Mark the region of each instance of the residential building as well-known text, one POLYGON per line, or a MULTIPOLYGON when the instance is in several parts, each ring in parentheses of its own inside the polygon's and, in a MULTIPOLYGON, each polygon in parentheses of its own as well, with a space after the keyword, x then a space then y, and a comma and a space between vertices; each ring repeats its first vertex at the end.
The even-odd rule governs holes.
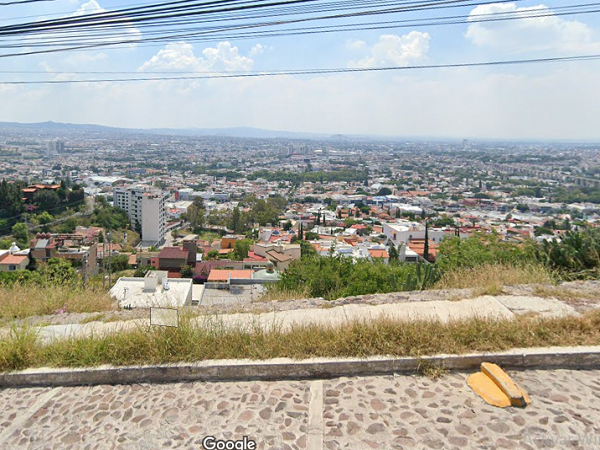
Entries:
POLYGON ((283 272, 288 268, 291 262, 301 257, 301 248, 299 244, 289 244, 270 242, 262 242, 254 244, 253 251, 255 255, 265 258, 274 264, 274 266, 278 271, 283 272))
POLYGON ((187 264, 188 260, 189 251, 182 248, 176 247, 164 247, 158 255, 158 269, 173 272, 180 272, 181 268, 187 264))
POLYGON ((30 241, 30 252, 35 261, 46 262, 52 258, 62 258, 67 259, 71 262, 73 266, 81 268, 82 272, 87 275, 97 275, 98 271, 98 248, 97 243, 89 239, 86 234, 74 233, 57 234, 43 233, 38 233, 35 239, 30 241))
POLYGON ((127 211, 131 226, 140 233, 142 242, 152 245, 159 245, 164 242, 166 231, 166 219, 167 215, 166 206, 166 202, 167 194, 147 186, 129 186, 127 187, 115 187, 113 191, 113 199, 114 206, 127 211))
POLYGON ((19 270, 25 270, 30 262, 30 257, 26 254, 13 254, 8 250, 0 250, 0 272, 11 272, 19 270))

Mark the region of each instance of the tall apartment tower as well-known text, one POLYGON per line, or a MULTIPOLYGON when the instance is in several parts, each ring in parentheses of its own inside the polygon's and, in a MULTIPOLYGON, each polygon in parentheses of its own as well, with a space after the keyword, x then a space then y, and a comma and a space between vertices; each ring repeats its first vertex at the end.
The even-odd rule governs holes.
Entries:
POLYGON ((59 154, 64 152, 65 147, 64 142, 57 139, 57 140, 48 141, 46 144, 46 157, 49 157, 55 154, 59 154))
POLYGON ((164 241, 166 224, 166 209, 165 205, 167 194, 155 189, 145 186, 130 186, 128 187, 115 187, 113 193, 114 200, 113 201, 114 206, 127 211, 130 222, 134 230, 141 231, 141 238, 143 242, 149 242, 160 244, 164 241))

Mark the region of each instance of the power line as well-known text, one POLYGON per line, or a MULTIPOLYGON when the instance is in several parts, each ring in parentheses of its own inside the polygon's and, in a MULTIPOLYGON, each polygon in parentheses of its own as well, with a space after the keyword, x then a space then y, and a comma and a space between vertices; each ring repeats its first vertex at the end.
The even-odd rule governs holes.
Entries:
MULTIPOLYGON (((298 19, 272 22, 237 25, 226 29, 206 29, 197 32, 145 38, 124 39, 119 41, 110 41, 98 42, 81 40, 83 36, 77 36, 77 46, 71 42, 63 45, 71 45, 70 47, 41 50, 33 49, 25 52, 0 54, 1 58, 67 51, 84 50, 95 48, 127 44, 135 44, 145 42, 155 42, 167 40, 190 38, 194 36, 211 34, 226 31, 233 31, 242 29, 286 25, 315 20, 345 19, 355 17, 362 17, 370 15, 385 14, 409 11, 452 8, 464 6, 472 7, 484 4, 497 3, 492 1, 482 2, 475 2, 468 0, 449 0, 415 3, 411 0, 407 3, 401 2, 404 6, 384 9, 362 11, 313 17, 306 17, 298 19)), ((286 31, 284 30, 278 34, 267 31, 265 35, 274 36, 286 35, 286 31)), ((33 47, 36 43, 27 41, 27 47, 33 47)), ((221 34, 217 37, 221 39, 228 38, 221 34)), ((256 38, 260 33, 251 33, 256 38)), ((178 31, 171 30, 170 34, 178 31)), ((25 44, 15 45, 20 47, 25 44)))
MULTIPOLYGON (((197 10, 198 4, 185 5, 185 10, 181 13, 182 6, 166 8, 157 7, 150 11, 143 11, 125 12, 121 10, 53 20, 11 25, 0 27, 0 36, 27 34, 35 32, 47 33, 51 31, 62 33, 71 29, 80 29, 86 27, 97 27, 133 26, 144 26, 146 22, 150 22, 154 27, 157 23, 165 26, 170 26, 181 23, 181 18, 189 17, 195 23, 199 23, 197 15, 207 15, 206 20, 199 20, 212 22, 226 20, 230 21, 248 17, 238 14, 238 9, 243 13, 256 8, 270 8, 283 5, 288 9, 280 8, 270 13, 261 11, 260 15, 251 18, 314 13, 336 12, 347 9, 363 9, 367 6, 363 0, 348 0, 340 2, 329 3, 306 10, 297 5, 290 9, 289 4, 296 3, 311 2, 316 0, 294 0, 292 1, 282 1, 259 5, 254 4, 248 5, 242 4, 224 9, 205 9, 206 3, 200 4, 201 8, 197 10)), ((475 6, 479 5, 468 0, 446 0, 426 1, 408 0, 391 2, 379 0, 368 2, 370 9, 348 13, 306 18, 301 20, 335 19, 369 15, 386 14, 436 8, 452 5, 475 6), (375 6, 386 9, 371 9, 375 6)), ((278 21, 274 24, 284 24, 289 21, 278 21)), ((186 3, 192 0, 181 0, 186 3)))
POLYGON ((151 77, 73 80, 49 80, 0 82, 0 84, 13 85, 41 85, 97 83, 110 83, 162 81, 177 81, 213 79, 254 78, 293 75, 321 75, 347 73, 380 72, 451 68, 480 67, 510 65, 517 65, 541 63, 587 61, 600 59, 600 54, 526 59, 460 63, 444 64, 422 65, 377 67, 369 68, 345 68, 288 70, 261 72, 227 73, 217 73, 212 75, 165 77, 151 77))
MULTIPOLYGON (((274 37, 328 33, 386 29, 395 28, 424 27, 453 25, 515 20, 521 20, 569 15, 599 13, 600 9, 579 11, 547 12, 540 14, 532 14, 536 11, 529 11, 526 16, 520 11, 488 13, 484 14, 453 16, 445 16, 428 19, 410 19, 391 21, 381 21, 358 24, 333 25, 313 27, 289 28, 282 31, 272 30, 223 35, 218 33, 202 32, 173 35, 155 39, 148 38, 130 42, 142 43, 146 41, 171 40, 186 38, 186 42, 211 42, 219 39, 232 40, 265 38, 274 37), (210 37, 202 38, 192 38, 200 35, 207 35, 210 37)), ((28 44, 29 47, 41 47, 55 45, 69 45, 58 42, 47 42, 36 44, 28 44)), ((0 48, 7 48, 20 47, 19 44, 0 46, 0 48)), ((573 5, 559 8, 571 9, 582 5, 573 5)), ((600 4, 590 4, 582 6, 600 5, 600 4)), ((107 43, 108 47, 114 43, 107 43)))
MULTIPOLYGON (((493 21, 520 20, 578 14, 600 13, 600 9, 584 9, 599 6, 600 3, 588 3, 554 8, 552 11, 540 9, 500 12, 473 15, 449 16, 426 19, 416 19, 335 25, 312 27, 288 28, 281 30, 250 31, 247 29, 279 26, 308 21, 352 17, 375 14, 386 14, 389 10, 366 11, 343 14, 269 22, 241 24, 227 27, 197 27, 186 30, 178 28, 164 32, 158 31, 145 31, 143 36, 158 35, 157 37, 134 38, 117 41, 102 41, 108 38, 121 37, 126 29, 116 34, 102 32, 104 27, 87 34, 62 34, 62 36, 54 36, 54 40, 21 42, 0 46, 0 48, 20 48, 25 45, 32 48, 65 46, 67 48, 54 48, 47 50, 33 50, 17 53, 0 54, 0 57, 20 56, 63 51, 75 51, 101 47, 112 47, 124 44, 138 44, 185 39, 189 42, 206 42, 221 39, 252 39, 285 36, 395 28, 440 26, 493 21), (237 30, 240 32, 230 33, 237 30)), ((498 3, 493 1, 463 4, 461 0, 451 0, 444 2, 428 2, 418 4, 417 10, 442 9, 468 6, 469 7, 498 3)), ((403 12, 415 10, 414 1, 407 0, 395 4, 411 5, 402 7, 403 12)), ((346 4, 347 8, 361 5, 360 0, 335 2, 328 5, 346 4)), ((198 20, 194 18, 194 23, 214 22, 214 19, 198 20)), ((147 27, 160 27, 160 20, 156 20, 147 27)), ((188 23, 190 19, 186 19, 186 23, 178 20, 177 25, 188 23)), ((379 6, 389 6, 389 3, 380 3, 379 6)), ((397 6, 392 12, 398 12, 397 6)), ((226 17, 218 20, 228 20, 226 17)))
POLYGON ((22 0, 20 1, 4 2, 0 3, 0 6, 7 6, 23 4, 31 3, 46 2, 52 2, 57 0, 22 0))

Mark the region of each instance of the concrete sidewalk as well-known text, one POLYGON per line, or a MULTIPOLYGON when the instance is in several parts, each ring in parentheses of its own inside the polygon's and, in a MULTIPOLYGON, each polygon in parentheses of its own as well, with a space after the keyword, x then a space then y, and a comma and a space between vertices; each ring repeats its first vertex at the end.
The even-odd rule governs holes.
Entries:
MULTIPOLYGON (((250 328, 259 327, 265 330, 276 328, 285 330, 300 325, 339 326, 349 322, 374 320, 384 318, 402 321, 427 320, 446 322, 473 318, 508 319, 525 314, 549 317, 578 316, 579 314, 574 308, 556 299, 527 296, 483 296, 457 301, 425 301, 392 303, 376 305, 360 304, 350 304, 332 307, 323 307, 256 313, 206 314, 193 319, 200 326, 221 326, 241 328, 250 328)), ((35 328, 41 340, 47 342, 55 338, 69 337, 96 336, 150 326, 148 318, 107 323, 99 321, 82 324, 72 324, 43 326, 35 328)), ((0 333, 6 335, 11 331, 3 329, 0 333)))
POLYGON ((495 319, 509 319, 515 316, 508 308, 491 296, 484 296, 476 298, 452 302, 447 301, 413 302, 377 305, 355 304, 345 305, 329 308, 290 310, 258 314, 247 313, 225 314, 217 316, 201 317, 197 319, 199 323, 210 322, 216 320, 224 325, 234 327, 259 326, 265 329, 275 326, 285 330, 298 325, 339 326, 349 322, 375 320, 384 318, 403 321, 428 320, 446 322, 477 317, 495 319))

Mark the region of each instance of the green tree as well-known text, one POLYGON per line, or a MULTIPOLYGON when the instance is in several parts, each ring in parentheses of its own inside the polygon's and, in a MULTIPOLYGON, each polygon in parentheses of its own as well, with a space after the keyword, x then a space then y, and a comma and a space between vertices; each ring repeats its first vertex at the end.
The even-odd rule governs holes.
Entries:
POLYGON ((28 242, 28 232, 27 225, 24 223, 16 223, 12 228, 12 234, 16 241, 21 242, 19 243, 24 243, 28 242))
POLYGON ((71 233, 75 232, 78 222, 76 218, 72 217, 70 218, 69 218, 63 222, 57 225, 56 230, 57 232, 62 233, 71 233))
POLYGON ((111 268, 111 272, 113 273, 129 269, 128 259, 129 259, 128 255, 120 254, 121 255, 112 256, 111 258, 111 262, 110 266, 111 268))
POLYGON ((51 190, 42 189, 44 190, 39 190, 34 194, 33 198, 33 202, 39 206, 41 210, 46 210, 51 209, 58 205, 60 199, 57 193, 51 190))
POLYGON ((188 265, 183 265, 181 269, 181 277, 184 278, 192 278, 194 274, 193 269, 188 265))
POLYGON ((205 223, 205 212, 206 212, 204 204, 203 198, 198 196, 194 198, 192 205, 189 206, 187 210, 187 218, 193 230, 197 231, 203 227, 205 223))
POLYGON ((387 196, 392 195, 392 191, 390 188, 386 187, 382 187, 377 193, 376 195, 379 196, 387 196))
POLYGON ((248 257, 249 252, 252 241, 247 239, 242 240, 237 240, 234 245, 234 258, 240 261, 248 257))
POLYGON ((231 220, 228 227, 236 233, 240 233, 243 231, 242 214, 239 208, 237 206, 232 210, 231 220))
POLYGON ((48 283, 58 285, 69 285, 77 283, 79 281, 79 277, 75 268, 74 268, 69 260, 62 258, 50 258, 46 264, 42 264, 39 269, 39 272, 43 280, 48 283))
POLYGON ((393 243, 390 243, 389 252, 389 258, 390 262, 393 261, 398 261, 399 257, 399 255, 398 251, 396 247, 393 243))
POLYGON ((308 241, 313 240, 317 240, 319 239, 319 235, 318 234, 314 232, 308 231, 305 235, 305 239, 308 241))
POLYGON ((51 214, 46 211, 45 211, 38 215, 37 214, 37 218, 40 224, 44 225, 49 223, 53 221, 55 219, 54 218, 51 214))
POLYGON ((151 266, 139 266, 135 271, 133 275, 133 277, 143 278, 150 270, 154 270, 155 269, 151 266))
POLYGON ((0 216, 13 216, 17 215, 21 212, 23 207, 21 187, 16 183, 8 183, 4 178, 0 184, 0 216))
POLYGON ((304 241, 300 241, 301 251, 301 258, 305 258, 304 259, 318 256, 316 249, 308 242, 303 240, 304 241))
POLYGON ((207 252, 206 256, 208 260, 214 260, 218 258, 219 256, 219 251, 217 250, 209 250, 211 251, 207 252))
POLYGON ((119 230, 127 228, 129 224, 129 219, 126 211, 109 205, 108 203, 103 205, 97 205, 93 212, 91 220, 92 225, 105 228, 107 230, 119 230))
POLYGON ((75 185, 74 185, 72 190, 68 192, 67 193, 67 200, 68 204, 72 206, 77 205, 83 204, 84 203, 85 195, 84 189, 75 185))

